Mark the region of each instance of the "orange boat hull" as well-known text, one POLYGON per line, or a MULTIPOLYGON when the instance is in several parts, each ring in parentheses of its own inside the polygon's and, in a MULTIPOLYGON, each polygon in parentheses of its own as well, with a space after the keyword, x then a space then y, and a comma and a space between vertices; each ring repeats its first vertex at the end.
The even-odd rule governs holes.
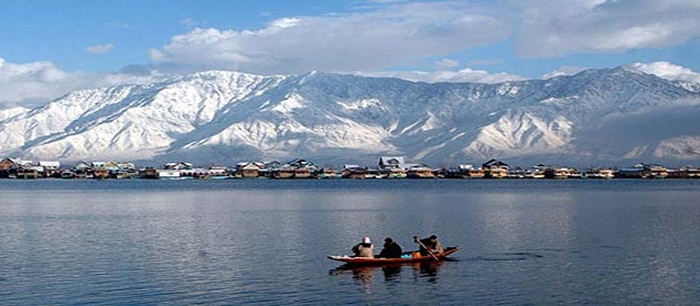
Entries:
MULTIPOLYGON (((396 264, 420 262, 429 261, 435 261, 436 259, 432 256, 428 255, 424 256, 413 257, 403 258, 378 258, 360 257, 356 257, 341 255, 343 256, 328 256, 329 259, 342 262, 353 265, 379 265, 396 264)), ((447 247, 443 253, 434 254, 437 260, 442 260, 448 256, 458 251, 460 247, 447 247)))

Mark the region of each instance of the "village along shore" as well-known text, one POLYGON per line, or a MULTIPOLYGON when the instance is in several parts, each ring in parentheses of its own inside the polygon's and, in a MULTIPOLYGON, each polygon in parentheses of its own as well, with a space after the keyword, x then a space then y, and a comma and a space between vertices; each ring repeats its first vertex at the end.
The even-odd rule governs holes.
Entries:
POLYGON ((403 157, 381 157, 375 167, 364 167, 357 165, 347 164, 340 167, 320 167, 308 160, 297 159, 284 163, 276 162, 240 162, 233 166, 214 165, 205 167, 199 167, 187 162, 167 163, 158 168, 150 166, 139 168, 132 163, 110 162, 79 162, 73 165, 63 165, 57 161, 34 161, 6 158, 0 161, 0 178, 17 179, 43 179, 50 178, 73 179, 166 179, 170 180, 259 178, 266 179, 455 179, 603 179, 624 178, 655 179, 676 178, 681 179, 700 178, 700 170, 694 166, 684 166, 676 168, 668 168, 661 165, 640 163, 627 168, 613 168, 599 167, 584 169, 564 166, 538 165, 526 168, 510 166, 504 162, 493 159, 479 165, 463 164, 450 168, 434 168, 422 163, 406 163, 403 157))

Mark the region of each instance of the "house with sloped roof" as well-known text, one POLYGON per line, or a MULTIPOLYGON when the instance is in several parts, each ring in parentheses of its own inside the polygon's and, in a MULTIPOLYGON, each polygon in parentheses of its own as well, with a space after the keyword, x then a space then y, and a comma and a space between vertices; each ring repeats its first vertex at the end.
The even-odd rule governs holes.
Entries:
POLYGON ((508 172, 509 168, 508 164, 496 159, 492 159, 482 164, 482 168, 484 172, 484 176, 487 178, 504 178, 508 176, 508 172))
POLYGON ((404 165, 405 164, 404 157, 383 156, 382 158, 381 156, 378 165, 380 169, 387 169, 396 168, 403 169, 402 165, 404 165))
POLYGON ((41 167, 43 167, 45 176, 48 177, 60 177, 60 171, 61 163, 57 161, 39 161, 38 164, 41 167))
POLYGON ((239 177, 248 178, 256 178, 260 176, 260 171, 265 167, 264 163, 256 162, 243 162, 237 164, 236 167, 235 176, 239 177))
POLYGON ((174 163, 176 162, 172 162, 164 164, 163 169, 172 170, 189 170, 193 168, 193 164, 192 163, 184 162, 174 163))
POLYGON ((305 159, 298 158, 284 164, 294 168, 317 169, 318 167, 313 162, 305 160, 305 159))
POLYGON ((18 160, 8 157, 6 157, 0 161, 0 178, 6 178, 19 167, 19 165, 18 160))

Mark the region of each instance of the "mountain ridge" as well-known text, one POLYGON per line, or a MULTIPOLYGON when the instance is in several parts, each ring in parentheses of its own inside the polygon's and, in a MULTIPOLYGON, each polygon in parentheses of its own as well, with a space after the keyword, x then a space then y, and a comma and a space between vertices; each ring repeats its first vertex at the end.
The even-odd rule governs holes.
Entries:
POLYGON ((210 71, 168 78, 141 85, 126 85, 74 91, 31 110, 16 109, 0 111, 0 154, 28 159, 73 161, 103 159, 161 162, 186 159, 198 163, 233 163, 244 160, 283 160, 301 157, 324 163, 372 163, 382 155, 399 155, 411 160, 438 165, 480 162, 494 157, 528 165, 536 163, 602 164, 635 163, 640 160, 686 163, 700 159, 700 125, 693 122, 700 110, 700 84, 667 80, 623 66, 617 68, 585 70, 577 74, 541 80, 512 81, 493 84, 469 83, 423 83, 391 78, 379 78, 318 72, 295 75, 262 76, 228 71, 210 71))

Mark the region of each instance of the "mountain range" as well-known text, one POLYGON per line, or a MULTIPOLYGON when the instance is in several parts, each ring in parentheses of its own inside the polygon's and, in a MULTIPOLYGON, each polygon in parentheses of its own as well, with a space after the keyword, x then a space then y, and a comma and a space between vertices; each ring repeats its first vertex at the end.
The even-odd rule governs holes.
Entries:
POLYGON ((391 78, 377 78, 316 72, 297 75, 262 76, 228 71, 211 71, 167 78, 145 85, 129 85, 74 91, 34 109, 17 108, 0 110, 0 155, 33 160, 89 161, 98 160, 133 161, 141 163, 160 163, 168 161, 187 161, 202 165, 216 163, 231 165, 241 161, 285 161, 300 157, 326 166, 353 163, 369 166, 375 165, 380 156, 404 156, 407 161, 422 162, 435 167, 467 163, 478 164, 493 158, 520 165, 551 164, 624 166, 640 162, 690 164, 700 159, 700 84, 671 81, 624 66, 610 69, 590 69, 577 74, 541 80, 512 81, 495 84, 467 83, 423 83, 391 78))

